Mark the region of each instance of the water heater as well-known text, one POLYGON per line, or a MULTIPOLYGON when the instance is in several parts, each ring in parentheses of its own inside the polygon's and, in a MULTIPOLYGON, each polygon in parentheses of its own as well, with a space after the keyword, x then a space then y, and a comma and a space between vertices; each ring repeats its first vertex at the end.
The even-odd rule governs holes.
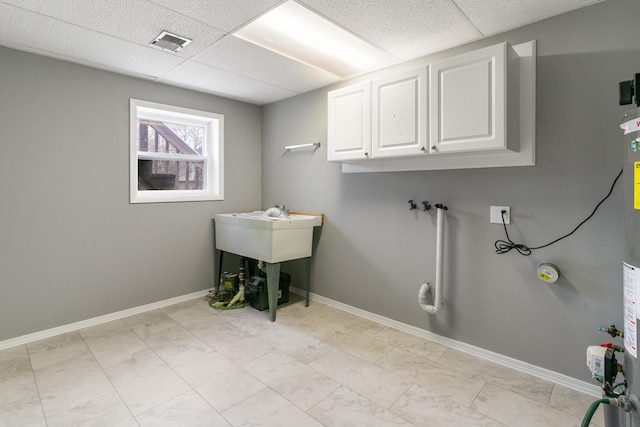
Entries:
MULTIPOLYGON (((622 336, 624 340, 624 348, 602 349, 591 347, 587 350, 587 363, 594 377, 602 386, 604 399, 600 402, 611 404, 604 406, 605 427, 640 427, 640 365, 638 361, 638 344, 639 340, 638 321, 640 314, 640 129, 640 102, 638 91, 640 91, 640 72, 634 79, 620 83, 620 104, 625 105, 635 103, 637 107, 626 112, 622 118, 620 127, 623 131, 624 154, 622 171, 625 235, 623 268, 623 310, 624 324, 623 331, 618 331, 613 324, 607 331, 613 336, 622 336), (623 353, 624 363, 619 366, 615 358, 616 351, 623 353)), ((592 415, 595 410, 596 403, 590 409, 592 415)), ((586 416, 583 425, 587 423, 586 416)))
MULTIPOLYGON (((632 427, 640 427, 640 367, 637 348, 639 338, 637 325, 640 312, 637 307, 640 302, 640 108, 636 108, 625 113, 621 126, 624 132, 624 162, 623 166, 624 210, 625 233, 626 237, 623 268, 624 310, 624 373, 627 383, 627 389, 626 394, 630 401, 631 405, 629 409, 632 427)), ((634 86, 638 91, 639 87, 631 81, 621 84, 621 103, 623 85, 631 90, 632 96, 634 86)), ((637 74, 635 82, 639 82, 640 78, 637 74)), ((618 427, 613 425, 606 427, 618 427)))
POLYGON ((608 328, 599 328, 614 337, 622 337, 624 341, 624 348, 616 345, 592 346, 587 349, 587 364, 594 378, 602 386, 603 398, 591 405, 581 425, 588 425, 599 403, 604 403, 605 427, 640 427, 640 364, 638 358, 638 345, 640 338, 638 327, 640 316, 640 96, 640 72, 634 79, 620 83, 620 104, 625 105, 635 103, 637 107, 624 113, 620 126, 623 131, 624 155, 622 172, 625 234, 624 257, 621 267, 623 271, 623 310, 624 326, 620 332, 613 324, 608 328), (624 364, 619 364, 616 355, 623 354, 624 364))

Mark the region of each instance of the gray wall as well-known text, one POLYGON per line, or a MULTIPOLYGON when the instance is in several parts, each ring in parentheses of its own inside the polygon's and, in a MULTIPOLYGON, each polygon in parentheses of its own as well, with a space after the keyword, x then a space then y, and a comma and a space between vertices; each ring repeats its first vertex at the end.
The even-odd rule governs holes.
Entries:
POLYGON ((0 340, 6 339, 209 288, 213 285, 214 258, 212 217, 214 213, 259 209, 261 201, 261 108, 256 106, 102 71, 0 47, 0 340), (225 114, 225 201, 129 205, 129 98, 135 98, 225 114))
MULTIPOLYGON (((326 90, 316 91, 263 108, 28 54, 0 47, 0 341, 18 336, 208 288, 213 284, 212 214, 219 212, 246 211, 282 202, 293 209, 326 213, 325 227, 317 231, 312 274, 312 292, 409 324, 587 381, 584 359, 585 346, 608 340, 594 329, 598 325, 621 324, 622 192, 618 187, 592 220, 570 238, 525 258, 515 253, 495 255, 492 242, 504 237, 501 226, 489 224, 489 204, 512 205, 511 237, 532 246, 548 242, 574 228, 604 195, 621 166, 623 141, 617 127, 625 108, 617 106, 617 83, 640 71, 640 3, 634 0, 610 1, 427 58, 432 60, 503 41, 513 44, 538 39, 537 96, 537 165, 533 167, 342 175, 339 164, 326 163, 326 90), (128 204, 128 104, 131 97, 225 114, 225 201, 134 205, 128 204), (418 309, 416 294, 422 281, 434 279, 434 215, 408 211, 406 200, 412 198, 448 204, 445 309, 434 317, 418 309), (546 260, 559 265, 563 275, 556 285, 545 285, 535 278, 535 265, 546 260), (322 140, 321 150, 284 153, 282 145, 322 140)), ((300 264, 293 262, 283 268, 299 274, 300 264)))
MULTIPOLYGON (((618 82, 640 71, 640 3, 636 0, 609 1, 427 58, 429 61, 504 41, 514 44, 537 39, 537 165, 532 167, 361 174, 342 174, 340 164, 326 163, 326 88, 267 106, 263 110, 263 208, 282 201, 291 209, 326 213, 326 223, 318 234, 312 270, 312 292, 396 320, 586 381, 585 347, 611 339, 595 330, 598 325, 622 324, 622 258, 624 235, 621 185, 590 221, 571 237, 526 258, 514 252, 498 256, 494 251, 494 241, 505 238, 502 226, 489 224, 489 205, 501 204, 512 206, 511 238, 532 246, 542 245, 572 230, 607 192, 622 165, 622 137, 618 126, 625 107, 618 106, 618 82), (448 205, 446 236, 445 309, 433 317, 418 307, 417 290, 425 279, 434 280, 435 214, 408 211, 407 199, 428 200, 448 205), (563 274, 555 285, 546 285, 537 279, 534 268, 541 262, 554 262, 563 274), (303 151, 284 153, 282 145, 320 141, 324 144, 317 152, 303 151)), ((284 270, 299 271, 299 265, 292 261, 284 270)))

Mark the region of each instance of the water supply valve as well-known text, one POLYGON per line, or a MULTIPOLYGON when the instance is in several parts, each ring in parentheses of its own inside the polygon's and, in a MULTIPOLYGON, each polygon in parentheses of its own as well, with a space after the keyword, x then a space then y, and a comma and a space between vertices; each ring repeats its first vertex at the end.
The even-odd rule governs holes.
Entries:
POLYGON ((422 201, 421 203, 423 206, 423 210, 425 211, 429 211, 431 208, 431 206, 428 201, 424 200, 426 201, 422 201))
POLYGON ((607 333, 613 337, 619 337, 623 338, 624 336, 623 332, 617 329, 615 325, 612 325, 607 328, 603 327, 598 327, 598 330, 602 331, 607 333))
POLYGON ((602 343, 604 344, 600 344, 600 346, 606 348, 610 348, 617 352, 623 353, 625 351, 623 347, 616 345, 615 345, 612 343, 602 343))
POLYGON ((414 201, 415 200, 412 199, 408 200, 408 202, 410 206, 410 210, 414 210, 418 207, 417 206, 414 201))

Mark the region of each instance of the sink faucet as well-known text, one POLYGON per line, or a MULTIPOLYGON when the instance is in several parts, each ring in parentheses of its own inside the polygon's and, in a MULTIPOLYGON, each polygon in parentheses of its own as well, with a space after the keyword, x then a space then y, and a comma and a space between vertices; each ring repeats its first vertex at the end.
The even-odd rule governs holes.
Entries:
POLYGON ((285 215, 289 215, 289 211, 284 204, 275 204, 277 205, 273 206, 281 210, 281 212, 285 215))

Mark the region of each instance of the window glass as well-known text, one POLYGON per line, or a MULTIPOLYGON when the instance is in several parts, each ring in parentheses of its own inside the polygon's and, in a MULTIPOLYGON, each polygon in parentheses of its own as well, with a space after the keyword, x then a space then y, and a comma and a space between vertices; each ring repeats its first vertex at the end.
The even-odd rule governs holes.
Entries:
POLYGON ((223 200, 223 116, 219 114, 193 110, 131 99, 131 157, 130 180, 131 203, 184 201, 193 200, 223 200))

